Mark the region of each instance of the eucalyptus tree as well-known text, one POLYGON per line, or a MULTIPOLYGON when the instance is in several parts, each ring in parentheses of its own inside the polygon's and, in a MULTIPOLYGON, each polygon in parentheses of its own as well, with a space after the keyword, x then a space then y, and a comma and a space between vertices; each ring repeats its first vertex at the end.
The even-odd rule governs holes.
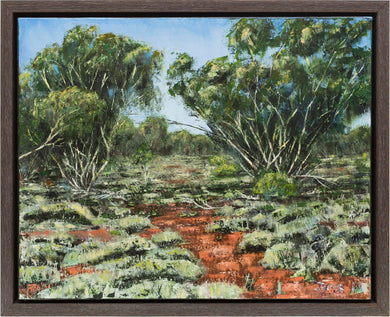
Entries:
MULTIPOLYGON (((33 141, 37 146, 24 155, 31 153, 48 146, 56 145, 55 160, 63 176, 70 180, 72 174, 79 175, 96 174, 107 162, 115 133, 123 122, 124 116, 135 109, 158 108, 159 92, 154 80, 159 76, 163 57, 160 51, 155 50, 143 43, 135 41, 126 36, 116 35, 112 33, 100 34, 95 26, 88 27, 76 26, 65 34, 62 44, 54 44, 41 50, 27 68, 29 83, 20 88, 19 101, 20 116, 19 125, 22 132, 30 124, 28 119, 36 118, 36 126, 44 127, 39 134, 33 135, 27 141, 33 141), (63 157, 58 156, 62 150, 63 157), (58 121, 51 121, 54 117, 58 121), (41 115, 37 116, 37 110, 41 115)), ((87 176, 86 180, 71 183, 77 187, 90 190, 93 182, 87 176)))
POLYGON ((313 145, 331 128, 342 129, 343 124, 369 108, 371 100, 371 48, 364 45, 371 29, 371 20, 363 18, 290 18, 282 19, 260 18, 253 19, 243 18, 233 24, 227 37, 231 55, 213 59, 198 69, 194 68, 194 59, 186 53, 179 54, 168 70, 169 85, 171 94, 182 98, 187 108, 195 115, 205 120, 210 130, 211 137, 218 142, 232 149, 239 159, 242 167, 251 175, 255 176, 264 171, 280 171, 292 175, 302 174, 309 168, 313 145))

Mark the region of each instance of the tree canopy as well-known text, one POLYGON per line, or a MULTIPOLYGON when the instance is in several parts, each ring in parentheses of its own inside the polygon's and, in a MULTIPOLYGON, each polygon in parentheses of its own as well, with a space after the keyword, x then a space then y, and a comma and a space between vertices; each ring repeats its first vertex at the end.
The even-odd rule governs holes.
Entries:
POLYGON ((363 40, 371 29, 371 21, 363 18, 325 18, 251 19, 243 18, 234 23, 227 37, 231 56, 225 56, 211 60, 198 69, 194 69, 194 59, 186 53, 178 54, 177 58, 168 70, 170 93, 175 96, 180 96, 188 108, 197 116, 202 118, 206 121, 214 139, 234 150, 240 160, 242 166, 250 175, 257 175, 264 170, 282 171, 292 175, 301 173, 309 167, 312 146, 331 128, 337 127, 341 130, 345 123, 369 108, 371 101, 371 49, 362 45, 363 40))
MULTIPOLYGON (((110 148, 109 144, 118 128, 123 115, 135 109, 156 109, 159 105, 159 90, 154 82, 160 73, 163 57, 161 52, 131 38, 110 33, 100 34, 95 26, 88 27, 76 26, 65 34, 62 44, 54 44, 42 50, 20 76, 19 95, 19 127, 22 137, 19 149, 21 153, 31 151, 20 156, 24 158, 38 150, 56 145, 56 153, 71 151, 74 155, 74 165, 82 166, 76 162, 88 153, 92 153, 95 167, 105 163, 110 148)), ((59 168, 62 161, 59 158, 56 162, 59 168)), ((90 184, 82 184, 90 189, 90 184)), ((67 173, 64 168, 61 172, 67 173)))

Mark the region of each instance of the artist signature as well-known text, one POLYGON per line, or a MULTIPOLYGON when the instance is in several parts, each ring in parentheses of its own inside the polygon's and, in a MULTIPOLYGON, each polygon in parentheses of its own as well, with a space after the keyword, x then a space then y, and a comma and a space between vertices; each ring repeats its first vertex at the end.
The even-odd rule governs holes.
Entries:
POLYGON ((321 294, 323 294, 327 292, 340 293, 344 293, 344 291, 343 284, 339 283, 335 284, 334 283, 322 282, 317 282, 318 286, 319 287, 313 290, 323 293, 321 294))

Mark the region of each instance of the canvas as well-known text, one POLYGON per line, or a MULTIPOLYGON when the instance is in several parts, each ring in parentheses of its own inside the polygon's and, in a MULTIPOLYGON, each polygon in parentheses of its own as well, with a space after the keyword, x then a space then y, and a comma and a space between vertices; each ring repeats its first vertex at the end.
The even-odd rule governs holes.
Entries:
POLYGON ((372 17, 283 17, 247 18, 18 18, 19 75, 18 98, 19 211, 19 300, 73 299, 371 299, 371 293, 371 99, 372 17))

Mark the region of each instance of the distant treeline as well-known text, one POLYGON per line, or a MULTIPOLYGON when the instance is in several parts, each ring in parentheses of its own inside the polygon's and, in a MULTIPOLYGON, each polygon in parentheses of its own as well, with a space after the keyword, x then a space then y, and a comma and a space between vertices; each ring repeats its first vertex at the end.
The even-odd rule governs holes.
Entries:
POLYGON ((196 156, 203 155, 211 155, 218 152, 217 147, 207 135, 192 134, 186 130, 181 130, 173 132, 168 132, 168 123, 166 119, 161 117, 149 117, 137 127, 134 124, 129 118, 126 118, 119 129, 114 141, 113 148, 113 155, 131 156, 140 146, 145 147, 155 155, 192 155, 196 156))

